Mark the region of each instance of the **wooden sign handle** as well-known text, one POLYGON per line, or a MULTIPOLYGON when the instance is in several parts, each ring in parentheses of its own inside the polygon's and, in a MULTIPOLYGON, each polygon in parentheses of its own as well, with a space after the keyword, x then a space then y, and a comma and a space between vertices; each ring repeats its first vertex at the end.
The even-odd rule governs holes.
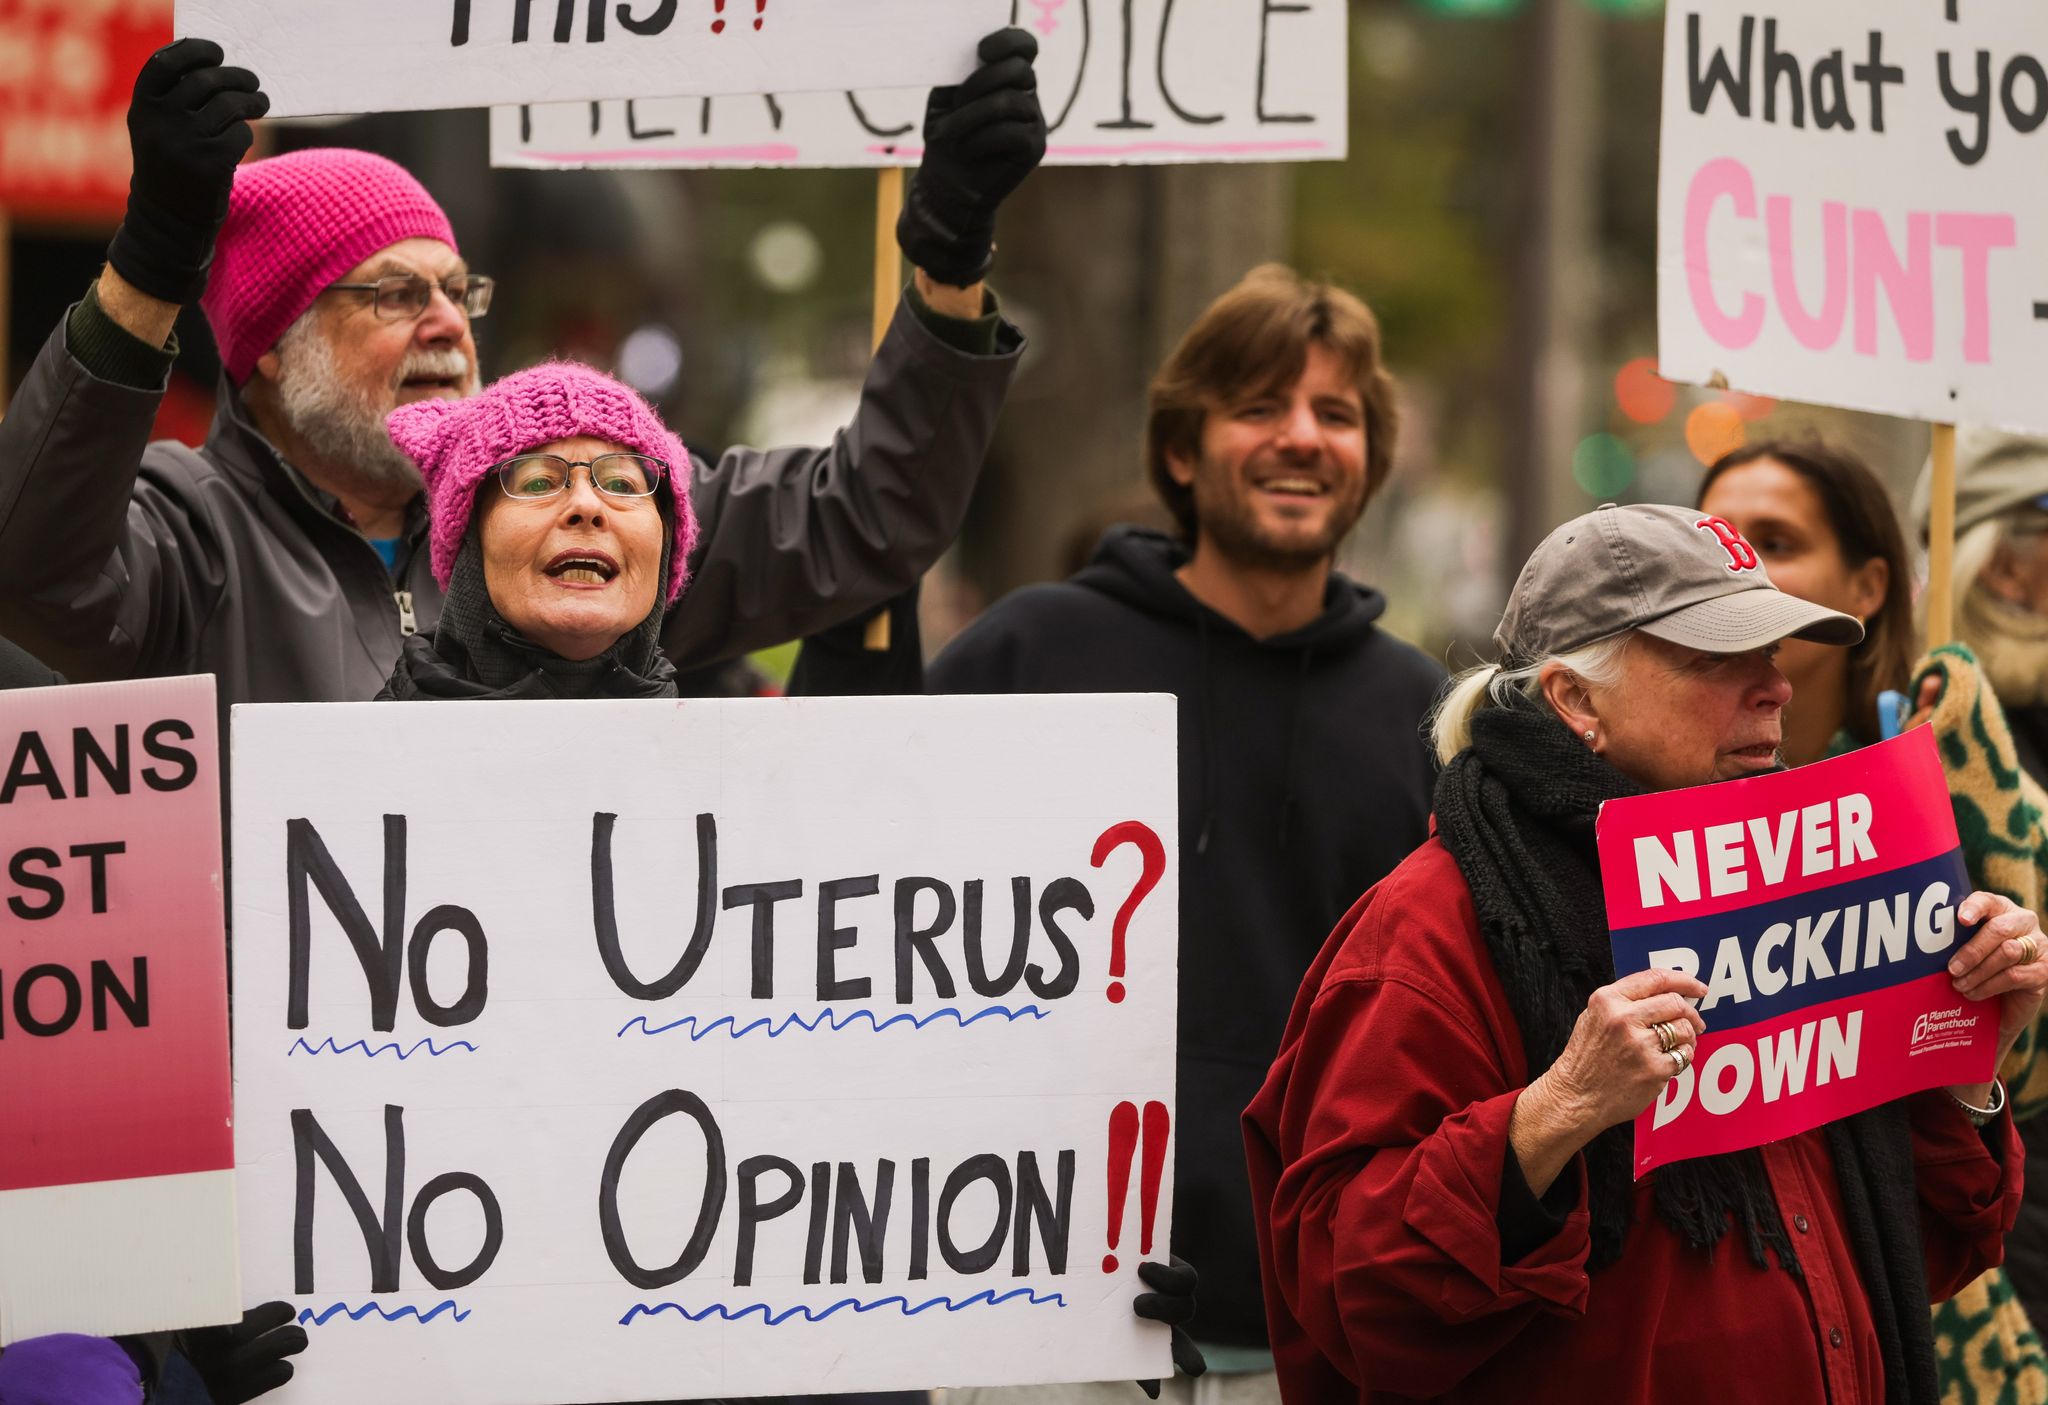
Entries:
MULTIPOLYGON (((901 296, 901 259, 894 233, 903 204, 905 172, 901 167, 883 167, 877 171, 872 335, 873 346, 879 349, 901 296)), ((863 643, 869 651, 886 652, 891 646, 891 616, 885 609, 869 621, 863 643)))
POLYGON ((873 346, 879 348, 901 296, 901 258, 894 234, 904 199, 904 170, 899 167, 885 167, 877 170, 872 341, 873 346))
POLYGON ((1932 425, 1931 466, 1931 490, 1929 512, 1929 573, 1925 617, 1927 649, 1931 650, 1951 641, 1953 626, 1953 572, 1956 495, 1955 428, 1949 424, 1932 425))

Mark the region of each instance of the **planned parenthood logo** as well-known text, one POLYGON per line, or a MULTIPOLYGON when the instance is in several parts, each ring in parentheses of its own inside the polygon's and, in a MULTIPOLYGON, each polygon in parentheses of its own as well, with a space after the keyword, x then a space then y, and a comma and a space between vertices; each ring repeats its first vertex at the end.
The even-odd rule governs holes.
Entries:
POLYGON ((1959 1005, 1951 1008, 1931 1011, 1919 1015, 1914 1021, 1908 1053, 1909 1057, 1970 1045, 1983 1016, 1981 1012, 1959 1005))

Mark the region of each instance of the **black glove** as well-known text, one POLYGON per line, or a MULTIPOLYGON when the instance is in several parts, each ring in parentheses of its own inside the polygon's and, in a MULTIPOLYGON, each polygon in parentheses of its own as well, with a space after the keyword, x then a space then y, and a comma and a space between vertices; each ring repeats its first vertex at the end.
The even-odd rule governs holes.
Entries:
POLYGON ((1021 28, 1006 28, 984 38, 977 49, 981 65, 963 84, 931 90, 924 123, 924 155, 910 184, 897 228, 897 241, 910 261, 940 283, 963 288, 983 279, 992 263, 995 211, 1040 162, 1046 150, 1047 126, 1038 99, 1033 65, 1038 46, 1035 37, 1021 28))
POLYGON ((235 168, 254 140, 248 122, 268 112, 269 100, 249 70, 223 66, 223 50, 210 41, 186 37, 158 50, 145 64, 136 81, 127 118, 134 166, 126 215, 108 251, 109 262, 123 279, 150 296, 181 304, 193 303, 205 290, 216 235, 226 215, 235 168))
MULTIPOLYGON (((1155 1291, 1138 1295, 1133 1302, 1133 1312, 1138 1317, 1170 1324, 1171 1330, 1171 1354, 1176 1369, 1191 1378, 1200 1376, 1206 1372, 1206 1362, 1197 1346, 1183 1328, 1195 1316, 1198 1275, 1192 1266, 1177 1256, 1170 1256, 1170 1263, 1142 1262, 1137 1269, 1140 1279, 1155 1291)), ((1158 1379, 1137 1382, 1150 1399, 1157 1400, 1161 1391, 1158 1379)))
POLYGON ((215 1405, 241 1405, 287 1383, 294 1374, 293 1364, 284 1358, 303 1352, 309 1343, 304 1328, 292 1323, 294 1309, 286 1302, 270 1302, 247 1311, 239 1324, 195 1330, 181 1334, 181 1350, 205 1384, 215 1405))

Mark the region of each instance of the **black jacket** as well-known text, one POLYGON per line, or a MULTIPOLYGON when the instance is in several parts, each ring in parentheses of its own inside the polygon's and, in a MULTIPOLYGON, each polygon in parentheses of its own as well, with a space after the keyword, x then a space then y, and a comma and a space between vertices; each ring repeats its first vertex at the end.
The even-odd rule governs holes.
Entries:
POLYGON ((2016 745, 2017 758, 2022 768, 2040 785, 2048 788, 2048 703, 2006 707, 2005 714, 2016 745))
POLYGON ((18 646, 0 637, 0 690, 64 684, 63 677, 18 646))
POLYGON ((1434 767, 1420 729, 1446 675, 1429 657, 1375 627, 1385 599, 1370 588, 1333 574, 1321 617, 1302 630, 1260 641, 1197 601, 1173 576, 1187 553, 1159 532, 1119 527, 1106 536, 1091 565, 1066 583, 1026 588, 1000 601, 947 648, 928 670, 933 693, 1172 692, 1179 700, 1181 915, 1174 1248, 1201 1272, 1200 1313, 1190 1330, 1203 1343, 1263 1346, 1266 1332, 1240 1114, 1260 1088, 1304 972, 1343 912, 1426 837, 1434 767))

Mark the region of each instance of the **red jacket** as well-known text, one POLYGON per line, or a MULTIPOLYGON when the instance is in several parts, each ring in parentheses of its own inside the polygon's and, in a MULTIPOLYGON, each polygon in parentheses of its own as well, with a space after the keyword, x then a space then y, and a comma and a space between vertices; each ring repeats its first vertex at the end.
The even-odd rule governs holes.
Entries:
MULTIPOLYGON (((1347 914, 1303 981, 1278 1058, 1245 1119, 1270 1326, 1284 1396, 1290 1403, 1419 1399, 1572 1405, 1599 1402, 1881 1405, 1886 1395, 1877 1334, 1846 1236, 1831 1154, 1818 1131, 1765 1147, 1766 1169, 1806 1271, 1803 1283, 1775 1266, 1759 1270, 1737 1233, 1707 1254, 1690 1247, 1656 1215, 1650 1176, 1637 1183, 1633 1225, 1622 1258, 1592 1278, 1582 1159, 1573 1163, 1546 1200, 1572 1204, 1559 1231, 1505 1266, 1498 1223, 1511 1107, 1529 1078, 1519 1033, 1477 922, 1469 890, 1449 853, 1434 836, 1347 914)), ((2020 1199, 2022 1154, 2008 1118, 1981 1135, 1938 1089, 1911 1100, 1914 1151, 1931 1296, 1943 1301, 1997 1262, 2020 1199)))

